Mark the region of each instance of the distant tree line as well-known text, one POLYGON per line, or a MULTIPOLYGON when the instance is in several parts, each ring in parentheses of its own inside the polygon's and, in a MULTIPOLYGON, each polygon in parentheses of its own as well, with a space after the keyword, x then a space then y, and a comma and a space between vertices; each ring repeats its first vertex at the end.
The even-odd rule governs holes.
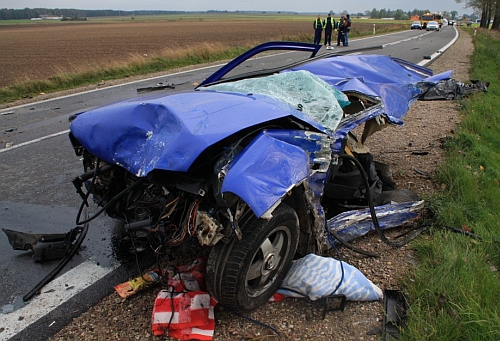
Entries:
POLYGON ((169 11, 147 10, 126 11, 112 10, 90 10, 68 9, 57 9, 36 8, 12 9, 2 8, 0 11, 0 20, 27 19, 36 18, 40 18, 43 16, 50 16, 76 18, 97 17, 120 16, 129 16, 152 15, 159 15, 181 13, 183 11, 169 11))
MULTIPOLYGON (((149 10, 124 11, 120 10, 91 10, 69 9, 59 9, 35 8, 13 9, 4 8, 0 10, 0 20, 26 19, 37 18, 44 16, 52 16, 70 18, 105 17, 114 16, 127 16, 160 15, 182 13, 186 11, 171 11, 149 10)), ((393 18, 397 20, 406 20, 416 15, 420 16, 425 13, 429 12, 429 10, 420 10, 416 9, 406 12, 401 9, 392 10, 388 9, 379 9, 373 8, 372 11, 368 10, 363 13, 351 13, 351 17, 369 17, 374 19, 387 18, 393 18)), ((491 17, 498 9, 496 6, 496 0, 455 0, 459 2, 465 1, 467 7, 482 11, 484 17, 485 13, 491 17), (479 4, 475 7, 469 3, 475 1, 479 4)), ((458 14, 456 11, 447 12, 442 12, 444 17, 455 19, 458 14)), ((210 10, 206 12, 217 12, 224 13, 229 11, 219 10, 210 10)), ((341 13, 348 13, 346 10, 341 13)), ((331 11, 332 15, 335 12, 331 11)))
MULTIPOLYGON (((363 14, 366 16, 374 19, 387 18, 393 18, 397 20, 404 20, 409 19, 414 16, 421 16, 425 13, 432 12, 427 9, 422 10, 416 9, 411 10, 413 11, 406 11, 406 12, 401 9, 394 10, 386 9, 378 9, 374 8, 370 11, 368 10, 363 14)), ((456 11, 452 11, 450 12, 446 11, 441 12, 444 18, 448 18, 455 19, 459 13, 456 11)))

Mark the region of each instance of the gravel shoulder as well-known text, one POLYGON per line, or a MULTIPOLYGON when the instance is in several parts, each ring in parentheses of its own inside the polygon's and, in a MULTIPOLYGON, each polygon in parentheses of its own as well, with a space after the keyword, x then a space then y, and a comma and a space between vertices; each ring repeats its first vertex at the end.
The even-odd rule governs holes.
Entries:
MULTIPOLYGON (((373 135, 367 143, 375 159, 390 165, 396 182, 400 188, 410 189, 420 195, 430 194, 438 189, 429 176, 443 160, 444 154, 440 144, 444 137, 453 135, 460 118, 456 101, 436 101, 428 102, 418 101, 411 108, 402 127, 391 126, 373 135), (413 153, 416 151, 425 151, 428 153, 413 153)), ((383 302, 349 302, 343 311, 328 312, 325 319, 310 317, 313 306, 303 299, 285 299, 284 301, 266 304, 247 316, 275 328, 288 340, 379 340, 383 317, 383 302)), ((114 293, 104 298, 101 302, 79 316, 51 339, 55 341, 70 340, 159 340, 151 332, 151 315, 156 293, 161 289, 157 287, 124 300, 114 293)), ((368 235, 354 242, 354 246, 380 254, 381 258, 369 258, 344 248, 339 249, 342 259, 356 267, 368 278, 382 289, 401 289, 401 278, 415 262, 409 245, 395 249, 386 245, 375 235, 368 235)), ((280 339, 273 332, 244 318, 237 317, 216 306, 216 325, 214 341, 235 340, 274 340, 280 339)), ((452 69, 455 79, 465 82, 469 80, 469 57, 473 52, 472 38, 466 34, 461 34, 457 42, 429 66, 436 73, 452 69)))

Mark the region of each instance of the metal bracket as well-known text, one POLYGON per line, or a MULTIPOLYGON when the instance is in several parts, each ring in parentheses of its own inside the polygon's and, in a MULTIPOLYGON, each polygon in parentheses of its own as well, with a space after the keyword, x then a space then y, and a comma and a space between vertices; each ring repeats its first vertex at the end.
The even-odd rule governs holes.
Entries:
POLYGON ((306 316, 307 320, 313 320, 317 318, 315 317, 320 317, 324 320, 328 311, 339 310, 343 312, 347 302, 346 296, 342 294, 337 295, 335 294, 333 295, 326 296, 314 301, 310 301, 310 314, 306 316))
POLYGON ((34 251, 33 258, 35 261, 42 262, 44 261, 63 258, 71 247, 77 236, 80 232, 80 228, 77 227, 64 234, 35 234, 27 233, 6 229, 2 229, 6 234, 10 243, 14 250, 20 250, 25 251, 32 250, 34 251))

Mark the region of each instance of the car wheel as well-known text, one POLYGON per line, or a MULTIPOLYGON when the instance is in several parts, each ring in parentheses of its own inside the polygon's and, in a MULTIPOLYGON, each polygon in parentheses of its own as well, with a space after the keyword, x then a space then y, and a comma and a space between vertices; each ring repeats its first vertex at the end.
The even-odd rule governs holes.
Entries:
POLYGON ((274 210, 271 220, 259 219, 252 213, 250 218, 241 223, 242 237, 241 241, 235 237, 228 243, 220 242, 211 249, 207 263, 207 286, 209 291, 219 303, 232 310, 239 311, 250 311, 267 302, 272 295, 277 291, 290 266, 297 249, 299 232, 299 224, 297 215, 293 209, 285 204, 281 204, 274 210))

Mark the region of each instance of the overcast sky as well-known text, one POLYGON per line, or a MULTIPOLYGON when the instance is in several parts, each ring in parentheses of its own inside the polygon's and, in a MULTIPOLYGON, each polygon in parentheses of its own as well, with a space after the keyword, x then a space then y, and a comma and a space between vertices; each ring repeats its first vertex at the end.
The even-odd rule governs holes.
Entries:
POLYGON ((421 10, 428 9, 433 12, 442 11, 456 11, 460 14, 467 13, 473 13, 471 9, 464 9, 462 4, 458 4, 453 0, 421 0, 417 1, 403 0, 352 0, 340 5, 340 1, 330 1, 321 0, 243 0, 123 0, 0 0, 0 8, 60 8, 93 9, 138 10, 168 10, 191 11, 222 10, 234 11, 238 10, 283 11, 326 13, 331 10, 336 13, 344 11, 351 13, 365 12, 374 8, 392 10, 401 9, 405 11, 410 11, 416 8, 421 10))

